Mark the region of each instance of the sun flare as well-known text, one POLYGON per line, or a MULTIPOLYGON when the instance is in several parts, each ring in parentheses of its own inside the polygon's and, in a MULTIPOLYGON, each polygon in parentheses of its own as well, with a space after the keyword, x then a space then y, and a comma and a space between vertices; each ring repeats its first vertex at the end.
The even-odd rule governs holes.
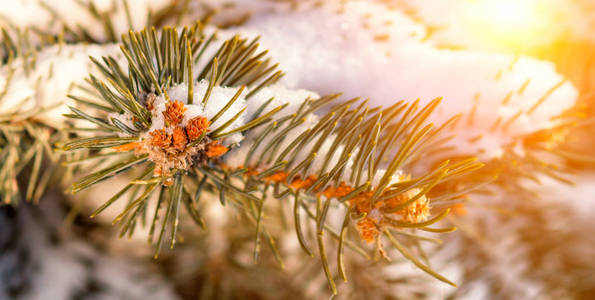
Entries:
POLYGON ((478 3, 481 15, 486 23, 487 24, 503 30, 511 30, 530 26, 536 16, 535 11, 535 7, 533 1, 505 0, 483 0, 478 3))
POLYGON ((477 0, 474 5, 469 6, 470 10, 468 24, 480 39, 495 43, 509 47, 516 47, 527 44, 528 40, 536 42, 543 38, 547 38, 551 34, 556 31, 552 26, 555 14, 555 5, 550 1, 522 0, 477 0))

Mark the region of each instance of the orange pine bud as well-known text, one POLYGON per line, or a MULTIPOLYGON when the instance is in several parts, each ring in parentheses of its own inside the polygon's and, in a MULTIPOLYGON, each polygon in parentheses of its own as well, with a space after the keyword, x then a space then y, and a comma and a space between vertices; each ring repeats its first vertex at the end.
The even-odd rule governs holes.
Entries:
POLYGON ((362 239, 368 243, 370 243, 374 242, 377 238, 379 234, 378 228, 376 227, 375 222, 371 219, 366 217, 357 222, 356 226, 360 234, 361 239, 362 239))
POLYGON ((368 191, 359 194, 349 200, 350 206, 355 209, 353 210, 357 213, 360 214, 365 213, 369 213, 371 209, 370 202, 370 198, 372 197, 373 193, 374 192, 368 191))
POLYGON ((297 178, 293 180, 290 186, 295 189, 306 189, 312 186, 316 180, 316 176, 312 175, 303 180, 301 178, 297 178))
POLYGON ((457 203, 453 205, 452 204, 451 208, 454 215, 459 216, 464 216, 467 214, 467 210, 464 203, 457 203))
POLYGON ((186 134, 183 128, 179 126, 176 126, 173 132, 173 146, 176 150, 180 151, 184 150, 188 141, 186 134))
POLYGON ((172 142, 172 136, 166 133, 165 129, 158 129, 151 132, 150 131, 151 138, 150 145, 158 147, 165 148, 170 146, 172 142))
POLYGON ((129 143, 112 147, 116 152, 124 152, 132 150, 139 146, 139 142, 133 142, 129 143))
POLYGON ((177 100, 175 101, 170 101, 166 103, 166 109, 163 113, 164 116, 167 122, 171 125, 176 125, 180 123, 184 117, 184 115, 187 109, 184 105, 183 102, 177 100))
POLYGON ((208 130, 210 123, 206 117, 199 116, 193 118, 189 120, 187 126, 186 125, 186 130, 189 140, 192 141, 198 138, 199 137, 208 130))
MULTIPOLYGON (((258 172, 255 168, 247 167, 246 166, 247 171, 243 174, 246 176, 250 176, 257 175, 258 173, 258 172)), ((243 166, 240 166, 240 168, 243 168, 243 166)))
POLYGON ((288 173, 283 171, 279 171, 263 179, 267 182, 281 182, 285 181, 288 175, 288 173))
POLYGON ((212 158, 216 158, 221 156, 225 154, 228 150, 228 148, 220 144, 216 141, 214 141, 208 144, 206 153, 207 157, 212 158))
POLYGON ((340 198, 345 196, 350 193, 354 189, 351 187, 344 183, 346 182, 341 182, 339 186, 337 187, 328 187, 323 193, 323 195, 327 198, 334 198, 332 197, 340 198))

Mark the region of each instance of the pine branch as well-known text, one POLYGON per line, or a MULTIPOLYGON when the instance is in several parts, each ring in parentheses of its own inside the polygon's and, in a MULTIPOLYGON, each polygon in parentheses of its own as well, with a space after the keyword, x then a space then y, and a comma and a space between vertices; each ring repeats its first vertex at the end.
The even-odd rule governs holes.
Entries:
MULTIPOLYGON (((102 62, 93 60, 106 80, 91 75, 89 81, 104 103, 90 102, 77 97, 71 97, 82 104, 103 111, 103 115, 93 116, 75 107, 69 117, 86 120, 112 134, 74 139, 61 144, 61 150, 72 151, 84 149, 93 150, 89 159, 124 153, 131 154, 101 170, 91 173, 72 185, 70 191, 75 193, 137 166, 145 171, 98 209, 96 215, 137 186, 142 193, 132 200, 113 222, 122 224, 121 235, 132 234, 153 192, 160 194, 151 227, 149 241, 156 246, 156 258, 167 238, 171 247, 175 244, 181 203, 196 223, 204 227, 198 202, 204 192, 219 194, 220 203, 238 208, 256 227, 254 258, 258 259, 263 236, 281 265, 282 260, 272 235, 263 220, 269 197, 281 199, 291 195, 294 199, 294 220, 297 238, 307 254, 314 254, 302 232, 301 223, 305 219, 315 224, 319 256, 333 293, 337 293, 327 255, 327 233, 338 245, 337 257, 342 278, 347 278, 342 263, 344 245, 368 258, 369 256, 348 233, 353 226, 365 242, 376 243, 382 254, 381 234, 388 228, 397 229, 416 228, 432 230, 429 226, 448 214, 448 208, 429 221, 430 204, 426 194, 434 187, 482 167, 475 159, 454 163, 447 161, 423 176, 412 178, 406 173, 436 139, 448 123, 434 130, 425 120, 439 104, 440 98, 419 109, 417 103, 399 102, 387 108, 369 107, 358 99, 339 101, 339 95, 330 95, 314 99, 304 99, 299 107, 286 112, 289 103, 269 108, 272 100, 256 99, 262 89, 278 80, 282 73, 264 57, 266 52, 257 53, 257 40, 249 41, 236 36, 223 42, 219 49, 202 69, 196 69, 202 55, 217 37, 204 34, 201 24, 197 24, 178 33, 174 28, 163 28, 159 35, 155 29, 130 32, 123 37, 121 49, 127 61, 128 67, 118 65, 114 58, 104 57, 102 62), (240 87, 210 119, 200 115, 186 116, 187 108, 199 105, 206 110, 213 105, 221 86, 240 87), (238 145, 228 142, 229 136, 242 134, 249 150, 242 166, 225 164, 226 153, 238 145), (346 209, 342 228, 338 231, 331 227, 327 219, 330 210, 346 209), (241 98, 262 103, 253 115, 247 116, 246 108, 236 108, 241 98), (179 85, 187 88, 184 102, 172 97, 169 93, 179 85), (194 94, 202 81, 209 81, 200 100, 194 94), (304 128, 304 119, 316 119, 308 128, 304 128), (236 107, 234 115, 227 113, 230 107, 236 107), (236 124, 241 117, 245 119, 243 124, 236 124)), ((424 266, 425 271, 442 280, 434 271, 424 266)), ((420 264, 405 251, 415 264, 420 264)))
POLYGON ((52 168, 46 167, 56 162, 61 158, 51 150, 51 143, 64 138, 63 133, 58 132, 55 128, 31 117, 22 118, 23 113, 18 111, 0 114, 0 193, 1 203, 16 205, 20 199, 37 202, 45 190, 49 180, 53 172, 52 168))

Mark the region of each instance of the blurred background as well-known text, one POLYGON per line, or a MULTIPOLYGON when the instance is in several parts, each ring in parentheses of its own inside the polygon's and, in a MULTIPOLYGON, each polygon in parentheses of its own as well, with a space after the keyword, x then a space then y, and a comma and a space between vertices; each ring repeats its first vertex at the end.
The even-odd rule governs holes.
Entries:
MULTIPOLYGON (((369 96, 373 104, 384 104, 397 100, 445 96, 446 112, 469 113, 474 102, 486 105, 485 119, 453 129, 461 137, 479 132, 488 141, 480 145, 496 145, 498 155, 482 148, 478 156, 487 163, 485 177, 497 172, 499 177, 474 193, 463 193, 444 223, 457 226, 458 230, 419 250, 433 268, 459 285, 455 288, 438 281, 403 260, 370 262, 355 256, 346 261, 350 282, 339 284, 340 293, 334 299, 595 299, 595 154, 595 0, 377 0, 373 1, 225 0, 1 0, 0 25, 4 29, 2 41, 15 40, 24 61, 38 59, 37 53, 57 42, 66 45, 109 45, 128 29, 146 26, 184 26, 199 20, 226 33, 261 36, 261 43, 287 74, 281 84, 322 93, 345 91, 347 96, 369 96), (490 127, 503 106, 502 96, 514 89, 513 102, 536 101, 522 94, 526 88, 559 100, 543 104, 548 120, 573 119, 543 126, 529 114, 520 116, 523 126, 501 135, 492 134, 490 127), (559 80, 566 90, 552 88, 559 80)), ((110 220, 123 208, 112 208, 93 220, 87 216, 126 181, 108 180, 98 187, 76 196, 63 194, 69 178, 47 179, 47 192, 38 194, 35 200, 0 206, 0 299, 328 299, 330 295, 318 261, 310 260, 300 249, 294 235, 280 232, 278 242, 286 260, 284 270, 278 267, 272 253, 265 253, 257 266, 249 259, 254 231, 232 212, 222 210, 216 198, 203 207, 209 228, 206 232, 181 222, 183 242, 154 260, 144 232, 122 240, 110 220)), ((479 145, 466 139, 455 153, 460 154, 479 145)), ((10 68, 3 64, 0 85, 9 82, 10 68)), ((66 93, 45 91, 47 97, 66 98, 66 93)), ((3 63, 7 63, 10 51, 2 48, 3 63)), ((13 186, 26 186, 27 179, 19 178, 13 186)), ((49 174, 63 174, 44 165, 49 174)), ((502 112, 514 117, 516 111, 502 112)))

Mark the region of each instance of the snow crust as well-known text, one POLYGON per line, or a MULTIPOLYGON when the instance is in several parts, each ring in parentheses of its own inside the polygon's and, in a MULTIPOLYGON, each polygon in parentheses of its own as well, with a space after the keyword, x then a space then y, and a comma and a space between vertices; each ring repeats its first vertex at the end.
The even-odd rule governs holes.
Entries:
POLYGON ((287 74, 281 81, 290 88, 306 88, 321 94, 341 92, 348 98, 358 96, 369 97, 372 104, 387 106, 401 99, 412 100, 419 98, 422 105, 437 97, 445 98, 430 120, 438 124, 459 113, 469 115, 475 110, 472 126, 460 126, 456 131, 458 138, 452 143, 462 151, 471 153, 479 151, 487 153, 483 158, 497 156, 502 146, 509 143, 512 137, 524 135, 557 124, 550 119, 574 105, 578 94, 575 87, 556 72, 553 64, 523 56, 519 57, 469 50, 453 50, 439 49, 423 40, 426 30, 399 11, 390 11, 383 5, 357 1, 350 1, 341 6, 341 12, 337 13, 337 7, 332 5, 311 9, 265 13, 252 18, 245 25, 226 31, 219 31, 223 38, 239 32, 244 36, 254 37, 259 35, 262 49, 268 49, 270 55, 287 74), (517 115, 507 127, 507 131, 489 130, 499 118, 503 123, 517 115), (479 142, 470 143, 468 139, 483 135, 479 142), (542 102, 533 112, 529 111, 538 102, 542 102), (507 104, 501 103, 510 94, 507 104), (558 88, 549 93, 559 83, 558 88))
MULTIPOLYGON (((92 3, 100 15, 106 14, 110 17, 114 31, 119 39, 120 34, 127 32, 129 25, 122 0, 87 0, 83 1, 71 0, 17 0, 10 1, 10 5, 0 5, 0 25, 7 25, 23 29, 33 27, 56 34, 62 31, 62 23, 75 30, 83 27, 90 35, 96 39, 105 41, 107 38, 104 25, 85 7, 85 3, 92 3)), ((142 29, 147 23, 147 18, 149 11, 154 11, 166 7, 172 0, 126 0, 130 9, 130 13, 133 29, 142 29)))
POLYGON ((19 58, 9 65, 3 65, 0 70, 0 91, 7 87, 4 95, 0 101, 0 112, 25 111, 37 108, 45 108, 50 109, 39 115, 41 119, 56 126, 61 125, 63 118, 62 114, 71 112, 64 103, 72 105, 74 101, 67 98, 68 94, 74 90, 74 84, 82 85, 85 78, 94 68, 89 56, 99 59, 103 56, 114 56, 117 60, 120 56, 118 46, 111 44, 101 46, 97 45, 57 45, 43 49, 37 55, 35 66, 26 68, 23 64, 30 64, 30 60, 19 58))
MULTIPOLYGON (((187 110, 181 125, 186 126, 187 121, 197 116, 201 116, 206 117, 210 120, 230 101, 240 88, 234 87, 214 87, 205 106, 201 103, 208 89, 209 81, 203 80, 194 84, 193 91, 193 104, 188 104, 188 88, 186 84, 180 84, 167 90, 167 93, 171 101, 180 101, 184 103, 187 110)), ((243 110, 246 106, 245 96, 248 92, 245 90, 240 96, 214 123, 210 125, 210 128, 215 129, 225 123, 243 110)), ((155 98, 155 110, 152 117, 152 126, 148 131, 165 128, 165 122, 163 114, 167 101, 166 96, 162 95, 155 98)), ((224 130, 229 131, 244 125, 247 121, 247 113, 244 112, 224 130)), ((226 145, 234 143, 238 143, 244 138, 240 133, 227 136, 224 141, 226 145)))

